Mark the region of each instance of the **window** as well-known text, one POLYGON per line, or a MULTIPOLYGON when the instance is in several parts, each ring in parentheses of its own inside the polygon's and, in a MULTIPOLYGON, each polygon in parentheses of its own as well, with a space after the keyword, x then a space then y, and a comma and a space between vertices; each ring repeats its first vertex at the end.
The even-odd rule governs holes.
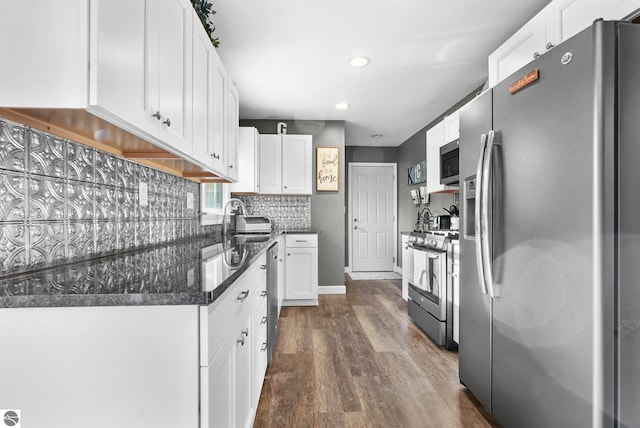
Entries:
POLYGON ((205 183, 201 185, 201 199, 202 223, 203 225, 212 224, 221 224, 224 205, 229 198, 229 194, 228 185, 220 183, 205 183))

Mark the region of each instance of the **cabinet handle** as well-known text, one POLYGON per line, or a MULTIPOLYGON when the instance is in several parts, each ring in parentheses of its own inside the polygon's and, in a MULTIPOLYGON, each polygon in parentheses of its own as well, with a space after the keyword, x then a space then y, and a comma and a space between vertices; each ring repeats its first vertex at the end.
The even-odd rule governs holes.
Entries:
POLYGON ((152 113, 152 117, 157 118, 155 119, 159 120, 161 119, 161 115, 159 111, 156 111, 153 115, 152 113))
POLYGON ((263 297, 267 296, 267 292, 266 291, 262 291, 260 295, 262 297, 263 297))
POLYGON ((237 342, 238 343, 242 345, 240 346, 244 346, 245 341, 244 338, 240 338, 242 339, 238 339, 237 342))
POLYGON ((168 128, 169 127, 171 126, 171 122, 169 118, 166 119, 166 120, 161 123, 165 124, 168 128))
POLYGON ((243 330, 242 329, 241 336, 246 337, 248 337, 249 333, 249 329, 247 328, 243 330))
POLYGON ((533 58, 536 59, 541 56, 540 55, 537 51, 535 53, 534 51, 533 58))
POLYGON ((264 316, 261 321, 262 326, 264 324, 266 324, 267 320, 267 318, 268 317, 264 316))
POLYGON ((238 300, 242 302, 244 302, 247 298, 249 294, 249 290, 245 290, 241 292, 237 299, 238 300))
POLYGON ((267 265, 265 264, 266 265, 261 265, 260 268, 261 269, 263 270, 266 269, 267 265))
POLYGON ((297 240, 294 242, 309 242, 306 240, 297 240))
POLYGON ((553 43, 549 42, 546 44, 546 49, 548 50, 553 48, 554 47, 556 46, 553 43))
POLYGON ((265 342, 264 341, 260 350, 262 352, 266 351, 267 349, 267 343, 265 342))

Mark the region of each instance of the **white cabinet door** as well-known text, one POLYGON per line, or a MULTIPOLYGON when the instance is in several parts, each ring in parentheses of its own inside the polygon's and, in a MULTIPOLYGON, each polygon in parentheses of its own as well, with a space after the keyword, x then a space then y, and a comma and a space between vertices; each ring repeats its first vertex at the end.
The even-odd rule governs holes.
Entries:
POLYGON ((427 192, 431 193, 439 190, 443 187, 440 183, 440 158, 439 147, 444 144, 445 140, 444 133, 444 124, 442 121, 426 131, 426 176, 427 192))
POLYGON ((640 3, 636 0, 555 0, 548 5, 547 9, 547 40, 557 45, 559 43, 571 37, 592 24, 595 19, 600 18, 607 20, 619 20, 625 18, 640 8, 640 3))
POLYGON ((254 338, 255 333, 251 325, 251 311, 246 311, 239 321, 240 327, 232 337, 236 339, 235 354, 235 426, 239 427, 250 428, 253 416, 252 383, 252 342, 258 338, 254 338))
POLYGON ((149 110, 147 81, 150 71, 148 67, 147 47, 151 42, 147 27, 149 8, 149 1, 143 0, 134 1, 128 0, 92 0, 90 4, 90 81, 89 110, 110 114, 151 135, 156 135, 158 123, 149 110))
POLYGON ((260 193, 265 194, 280 194, 282 191, 282 147, 280 135, 266 135, 264 134, 260 136, 259 162, 260 166, 259 177, 260 193))
POLYGON ((224 175, 227 175, 227 166, 225 157, 226 133, 226 127, 225 112, 227 108, 227 72, 222 62, 215 51, 214 56, 215 60, 213 68, 212 83, 213 93, 211 119, 213 130, 213 134, 212 143, 210 149, 210 155, 213 159, 214 169, 224 175))
POLYGON ((308 135, 282 135, 282 194, 312 194, 312 136, 308 135))
POLYGON ((278 240, 278 266, 277 270, 278 278, 278 315, 279 317, 283 301, 285 297, 286 273, 286 250, 285 239, 284 235, 281 235, 278 240))
POLYGON ((285 298, 288 300, 300 300, 317 299, 318 287, 317 259, 318 255, 318 248, 287 248, 286 267, 286 294, 285 298))
POLYGON ((545 28, 546 24, 545 9, 536 14, 533 18, 497 49, 488 57, 489 71, 489 86, 492 87, 507 77, 526 64, 532 61, 536 55, 544 54, 546 39, 545 28))
POLYGON ((201 383, 201 428, 234 428, 234 407, 235 403, 234 390, 235 359, 236 337, 229 337, 210 366, 201 369, 202 374, 201 383))
POLYGON ((237 147, 238 162, 237 160, 239 175, 239 181, 230 185, 230 191, 238 193, 259 193, 259 134, 256 128, 252 127, 239 127, 239 135, 237 147))
POLYGON ((212 123, 210 119, 211 105, 213 99, 212 94, 212 87, 210 78, 213 74, 213 66, 214 60, 212 50, 214 49, 206 32, 200 23, 199 18, 193 12, 194 26, 193 49, 193 117, 192 133, 193 145, 193 156, 201 163, 209 167, 213 167, 213 160, 210 155, 209 148, 213 135, 212 123))
POLYGON ((253 325, 254 337, 252 353, 252 406, 257 409, 268 361, 267 355, 267 299, 263 296, 261 300, 257 300, 254 310, 253 319, 253 325))
POLYGON ((449 115, 444 117, 444 131, 445 137, 444 141, 447 143, 455 140, 459 138, 459 116, 460 110, 457 110, 449 115))
POLYGON ((412 280, 413 274, 413 250, 408 245, 408 239, 410 235, 404 234, 402 236, 402 296, 406 301, 408 298, 408 283, 412 280))
POLYGON ((157 89, 157 110, 161 114, 158 138, 187 155, 192 155, 191 138, 191 122, 192 106, 191 102, 192 90, 191 84, 192 74, 192 15, 193 9, 189 0, 157 0, 157 39, 157 53, 151 57, 156 57, 158 64, 157 89))
POLYGON ((228 95, 226 117, 227 121, 226 146, 225 156, 227 165, 227 176, 233 180, 238 180, 239 175, 238 154, 237 149, 239 138, 239 96, 234 83, 228 78, 228 95))
MULTIPOLYGON (((57 1, 2 1, 0 17, 0 38, 2 45, 3 67, 0 67, 0 80, 3 84, 0 94, 0 105, 4 107, 33 107, 38 106, 68 108, 85 108, 87 104, 88 66, 89 3, 85 0, 61 0, 57 1)), ((134 18, 135 26, 143 25, 134 18)))

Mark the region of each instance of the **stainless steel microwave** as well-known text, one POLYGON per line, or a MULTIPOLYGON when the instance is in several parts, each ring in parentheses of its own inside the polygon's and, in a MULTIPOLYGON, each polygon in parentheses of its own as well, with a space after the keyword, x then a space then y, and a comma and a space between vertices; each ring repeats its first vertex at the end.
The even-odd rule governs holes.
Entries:
POLYGON ((459 181, 459 140, 455 140, 440 147, 440 184, 457 184, 459 181))

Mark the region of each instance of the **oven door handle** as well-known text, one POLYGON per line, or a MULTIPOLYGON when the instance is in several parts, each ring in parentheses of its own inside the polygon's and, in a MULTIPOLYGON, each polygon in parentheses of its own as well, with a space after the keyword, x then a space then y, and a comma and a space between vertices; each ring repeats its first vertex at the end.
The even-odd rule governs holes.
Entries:
POLYGON ((483 294, 488 294, 487 285, 485 279, 485 271, 483 253, 483 243, 482 224, 481 220, 483 215, 483 181, 483 166, 486 153, 488 134, 481 134, 481 149, 477 164, 476 181, 475 228, 475 248, 478 280, 483 294))

